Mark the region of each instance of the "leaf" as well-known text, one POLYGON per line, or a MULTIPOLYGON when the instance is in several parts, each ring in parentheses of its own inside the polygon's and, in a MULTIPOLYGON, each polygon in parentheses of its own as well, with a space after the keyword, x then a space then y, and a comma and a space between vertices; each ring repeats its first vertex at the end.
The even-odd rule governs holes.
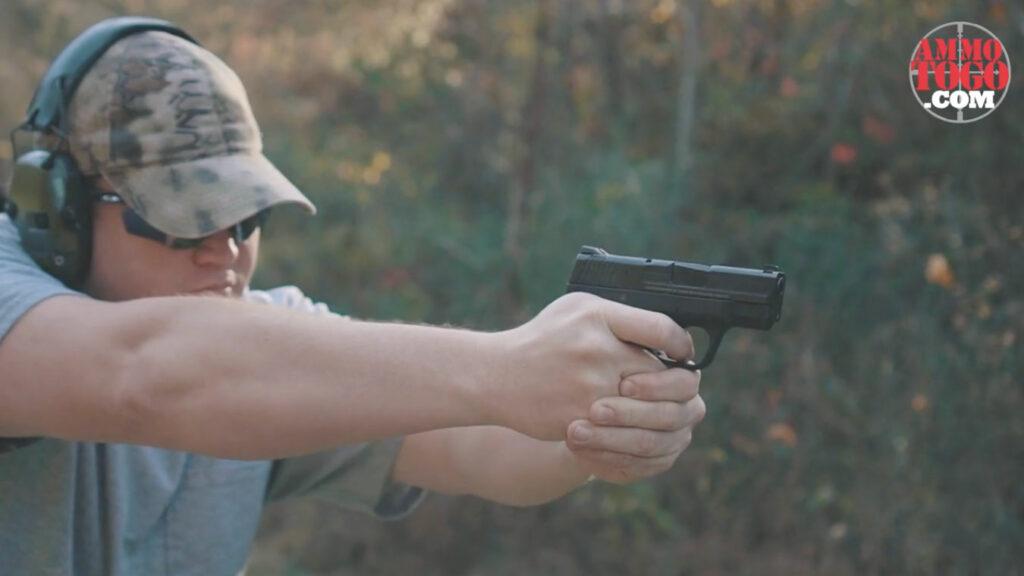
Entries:
POLYGON ((777 423, 770 426, 766 432, 765 437, 770 441, 781 443, 791 447, 796 446, 798 438, 794 428, 788 424, 784 423, 777 423))
POLYGON ((955 285, 955 279, 950 265, 947 259, 944 255, 935 253, 929 256, 926 266, 925 273, 926 280, 930 283, 949 289, 955 285))

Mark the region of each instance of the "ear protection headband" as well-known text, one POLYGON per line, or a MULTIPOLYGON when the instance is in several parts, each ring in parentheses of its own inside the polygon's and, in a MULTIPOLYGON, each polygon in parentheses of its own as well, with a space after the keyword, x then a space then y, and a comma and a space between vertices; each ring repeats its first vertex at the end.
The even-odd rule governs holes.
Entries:
POLYGON ((92 214, 92 194, 68 149, 68 107, 78 86, 89 70, 108 48, 126 36, 148 31, 166 32, 198 44, 191 36, 167 21, 140 17, 120 17, 102 21, 90 27, 66 46, 50 66, 33 97, 23 122, 11 132, 12 149, 17 153, 15 135, 20 131, 55 135, 56 144, 48 149, 34 149, 16 158, 7 199, 0 198, 0 212, 6 212, 18 228, 23 248, 41 268, 71 287, 78 287, 88 271, 91 256, 92 214))

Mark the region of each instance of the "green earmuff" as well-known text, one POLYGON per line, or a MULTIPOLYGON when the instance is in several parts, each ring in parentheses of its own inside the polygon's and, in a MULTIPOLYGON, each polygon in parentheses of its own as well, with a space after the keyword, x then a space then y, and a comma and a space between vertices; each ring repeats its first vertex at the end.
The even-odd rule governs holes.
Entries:
POLYGON ((7 212, 19 229, 23 248, 41 268, 71 287, 79 284, 87 271, 91 254, 91 207, 88 194, 84 193, 80 175, 71 157, 67 153, 42 150, 33 150, 20 156, 13 171, 7 212))

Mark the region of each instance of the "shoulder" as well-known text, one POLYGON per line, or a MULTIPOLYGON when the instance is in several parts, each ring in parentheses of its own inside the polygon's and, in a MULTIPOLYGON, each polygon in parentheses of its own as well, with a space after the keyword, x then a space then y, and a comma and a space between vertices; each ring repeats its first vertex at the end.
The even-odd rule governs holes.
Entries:
POLYGON ((0 285, 0 341, 13 325, 27 310, 49 297, 61 294, 79 294, 65 286, 40 268, 22 249, 17 229, 5 214, 0 214, 0 278, 4 278, 0 285))
POLYGON ((6 213, 0 213, 0 242, 12 241, 17 242, 18 238, 16 228, 6 213))
POLYGON ((26 278, 46 284, 61 286, 64 285, 42 270, 29 256, 22 247, 18 229, 6 214, 0 213, 0 267, 2 267, 2 276, 6 277, 15 275, 19 278, 26 278))
POLYGON ((0 258, 6 259, 15 254, 19 253, 27 258, 27 256, 21 248, 20 241, 20 237, 16 226, 5 213, 0 213, 0 258))

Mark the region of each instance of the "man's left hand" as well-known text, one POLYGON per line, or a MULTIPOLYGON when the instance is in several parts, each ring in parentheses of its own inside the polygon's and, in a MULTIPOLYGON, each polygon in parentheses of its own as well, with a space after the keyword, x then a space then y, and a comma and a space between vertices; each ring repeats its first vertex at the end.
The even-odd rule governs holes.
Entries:
POLYGON ((620 382, 620 396, 600 398, 591 407, 588 420, 575 420, 568 426, 566 442, 581 469, 600 479, 617 484, 626 484, 667 471, 691 442, 693 428, 705 416, 705 405, 699 394, 700 373, 677 368, 655 372, 631 375, 620 382))

